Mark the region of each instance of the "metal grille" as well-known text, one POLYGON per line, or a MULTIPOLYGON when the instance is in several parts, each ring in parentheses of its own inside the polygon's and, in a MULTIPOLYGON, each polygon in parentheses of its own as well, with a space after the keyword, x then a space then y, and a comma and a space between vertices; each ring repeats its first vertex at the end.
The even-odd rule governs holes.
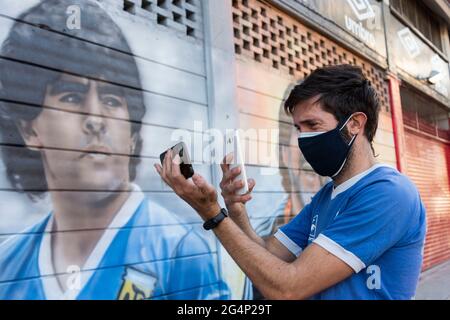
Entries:
POLYGON ((203 38, 201 0, 120 0, 123 4, 123 10, 131 14, 143 17, 152 20, 158 24, 178 31, 188 36, 200 39, 203 38))
POLYGON ((405 132, 406 151, 404 156, 407 162, 407 174, 419 189, 420 195, 426 207, 427 221, 427 232, 424 252, 423 269, 427 269, 445 261, 450 259, 450 175, 448 164, 448 159, 450 159, 450 145, 440 141, 426 137, 417 132, 411 131, 407 126, 405 132))
POLYGON ((400 89, 403 121, 405 125, 426 133, 443 139, 450 140, 450 131, 449 127, 450 123, 450 114, 444 107, 434 102, 426 96, 407 86, 401 86, 400 89))
POLYGON ((385 79, 383 70, 374 66, 316 32, 304 26, 290 16, 258 0, 231 0, 233 9, 233 20, 235 51, 241 58, 251 59, 297 78, 304 78, 315 69, 322 66, 348 63, 362 67, 364 74, 372 83, 379 95, 382 110, 389 112, 389 104, 388 85, 385 79))

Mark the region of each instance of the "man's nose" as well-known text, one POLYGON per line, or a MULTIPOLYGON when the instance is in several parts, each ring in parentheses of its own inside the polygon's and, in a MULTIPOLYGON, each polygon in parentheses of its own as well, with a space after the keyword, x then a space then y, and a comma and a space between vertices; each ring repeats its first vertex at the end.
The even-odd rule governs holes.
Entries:
POLYGON ((91 89, 86 97, 85 104, 85 109, 88 113, 85 118, 84 124, 83 126, 85 131, 90 134, 103 134, 106 129, 105 123, 105 119, 102 114, 102 105, 96 93, 96 90, 91 89))
POLYGON ((92 134, 101 134, 105 133, 106 129, 105 122, 103 118, 103 117, 89 114, 91 115, 88 115, 84 122, 84 129, 87 133, 92 134))

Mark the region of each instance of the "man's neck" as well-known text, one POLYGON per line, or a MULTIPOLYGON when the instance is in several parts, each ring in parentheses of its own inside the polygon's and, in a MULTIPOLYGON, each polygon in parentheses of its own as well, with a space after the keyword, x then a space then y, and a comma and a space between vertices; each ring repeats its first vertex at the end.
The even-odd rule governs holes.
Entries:
POLYGON ((128 198, 131 190, 131 186, 129 187, 121 188, 121 190, 130 190, 128 191, 116 191, 105 192, 77 191, 73 192, 69 191, 61 192, 56 191, 51 193, 54 215, 57 231, 104 229, 110 224, 118 211, 128 198))
POLYGON ((355 176, 369 169, 376 164, 375 158, 371 152, 367 152, 363 153, 356 153, 352 155, 349 158, 341 173, 333 179, 334 185, 336 187, 340 185, 355 176))
POLYGON ((105 231, 129 196, 130 192, 118 192, 100 201, 89 201, 83 196, 78 197, 74 194, 69 194, 66 192, 52 192, 52 200, 54 208, 54 221, 52 237, 52 257, 54 268, 57 273, 65 273, 68 266, 75 265, 82 268, 90 254, 93 250, 105 231))

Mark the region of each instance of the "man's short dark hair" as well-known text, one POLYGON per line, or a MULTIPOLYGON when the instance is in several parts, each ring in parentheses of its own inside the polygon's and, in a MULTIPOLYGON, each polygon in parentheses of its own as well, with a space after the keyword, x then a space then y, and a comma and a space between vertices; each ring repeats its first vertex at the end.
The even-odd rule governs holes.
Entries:
POLYGON ((326 111, 334 115, 338 122, 344 121, 354 113, 359 112, 365 113, 367 117, 367 121, 364 133, 371 145, 373 141, 378 125, 378 116, 380 108, 378 95, 376 91, 371 85, 370 81, 366 79, 360 67, 349 65, 336 65, 319 68, 314 71, 292 90, 284 105, 285 111, 291 115, 297 105, 313 97, 318 97, 317 103, 326 111))
MULTIPOLYGON (((30 121, 36 118, 42 111, 47 86, 51 85, 58 81, 63 74, 104 81, 120 85, 127 103, 131 124, 131 135, 137 135, 136 147, 129 166, 130 180, 134 180, 136 176, 136 167, 140 161, 139 156, 142 146, 142 139, 140 135, 141 121, 145 114, 144 100, 138 68, 127 41, 118 26, 98 3, 88 0, 45 0, 19 16, 16 20, 3 44, 0 55, 0 134, 15 146, 26 146, 17 125, 20 120, 30 121), (67 30, 67 9, 75 4, 81 8, 81 29, 67 30), (21 105, 30 106, 24 109, 21 105)), ((2 147, 2 157, 6 167, 6 173, 9 181, 18 191, 27 193, 31 196, 39 196, 46 192, 48 188, 40 152, 21 147, 2 147)))

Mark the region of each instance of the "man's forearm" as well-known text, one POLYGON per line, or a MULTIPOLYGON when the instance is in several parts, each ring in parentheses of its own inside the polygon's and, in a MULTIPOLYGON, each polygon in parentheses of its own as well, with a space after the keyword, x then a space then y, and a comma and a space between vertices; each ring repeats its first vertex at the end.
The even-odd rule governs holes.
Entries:
POLYGON ((251 225, 247 212, 245 207, 242 207, 240 212, 230 212, 230 217, 241 230, 251 239, 256 242, 261 246, 266 247, 264 239, 257 235, 257 234, 251 225))
POLYGON ((278 258, 245 233, 235 222, 230 219, 225 219, 214 231, 222 244, 243 271, 266 298, 271 299, 286 299, 290 298, 290 287, 294 281, 289 280, 291 275, 295 275, 292 265, 278 258))

